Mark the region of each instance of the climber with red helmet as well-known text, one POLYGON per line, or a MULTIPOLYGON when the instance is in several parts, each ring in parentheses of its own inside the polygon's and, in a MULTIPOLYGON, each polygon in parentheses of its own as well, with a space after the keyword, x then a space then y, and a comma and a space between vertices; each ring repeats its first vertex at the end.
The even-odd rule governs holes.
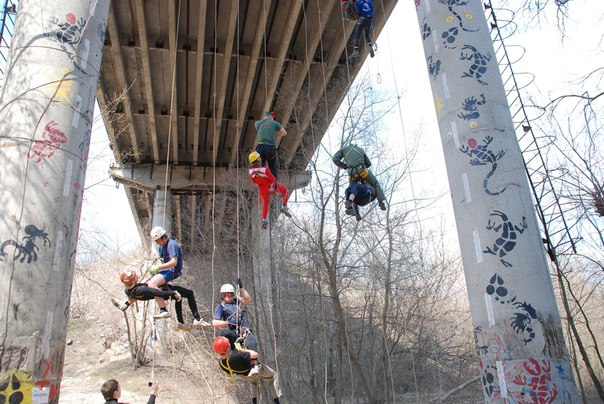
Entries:
POLYGON ((258 344, 256 336, 252 333, 250 324, 247 318, 247 314, 243 306, 247 305, 251 301, 251 297, 243 286, 241 278, 236 278, 235 283, 239 288, 238 297, 235 294, 235 287, 231 284, 224 284, 221 286, 220 293, 221 302, 215 307, 211 326, 215 328, 221 329, 220 336, 226 337, 230 342, 231 349, 234 349, 236 341, 241 341, 245 347, 253 351, 258 351, 258 344))
POLYGON ((249 179, 258 186, 259 200, 261 207, 262 220, 261 225, 262 230, 268 228, 268 213, 270 202, 270 195, 279 193, 282 197, 282 201, 281 212, 288 217, 292 216, 287 204, 289 197, 288 191, 284 184, 279 183, 273 175, 270 168, 262 165, 262 158, 258 152, 255 151, 249 154, 249 161, 251 165, 249 169, 249 179))
POLYGON ((258 354, 256 351, 244 348, 237 342, 233 350, 229 340, 223 336, 219 336, 214 339, 213 345, 214 351, 221 356, 219 364, 222 370, 226 372, 234 379, 234 374, 250 381, 253 387, 252 394, 252 403, 257 404, 260 391, 260 379, 268 383, 274 403, 279 403, 279 397, 282 395, 279 383, 278 375, 273 369, 266 365, 258 363, 258 354))
MULTIPOLYGON (((125 293, 128 299, 123 302, 113 297, 111 299, 112 303, 118 308, 124 312, 128 307, 137 300, 147 301, 155 299, 160 309, 163 308, 166 313, 165 304, 165 300, 172 299, 176 300, 175 308, 178 324, 178 328, 185 331, 190 331, 192 328, 185 324, 182 311, 182 297, 186 297, 194 319, 193 326, 208 326, 210 324, 202 319, 198 311, 193 291, 184 287, 173 285, 166 285, 161 289, 150 288, 145 280, 140 280, 136 271, 129 269, 125 269, 120 274, 120 279, 126 288, 125 293)), ((160 314, 156 314, 153 318, 162 318, 164 317, 156 317, 160 314)))
POLYGON ((255 127, 258 132, 257 141, 257 145, 255 149, 260 155, 265 164, 268 164, 269 169, 276 179, 278 178, 279 170, 279 163, 277 151, 279 142, 281 138, 287 135, 287 133, 283 126, 277 121, 274 120, 275 116, 274 112, 266 112, 264 118, 255 122, 255 127))
MULTIPOLYGON (((149 274, 154 275, 148 283, 149 288, 160 289, 166 284, 182 275, 183 263, 183 256, 181 248, 177 241, 169 238, 165 229, 160 226, 156 226, 149 232, 152 239, 159 247, 159 257, 164 263, 151 266, 148 270, 149 274)), ((169 317, 169 313, 165 310, 161 310, 157 318, 169 317)))

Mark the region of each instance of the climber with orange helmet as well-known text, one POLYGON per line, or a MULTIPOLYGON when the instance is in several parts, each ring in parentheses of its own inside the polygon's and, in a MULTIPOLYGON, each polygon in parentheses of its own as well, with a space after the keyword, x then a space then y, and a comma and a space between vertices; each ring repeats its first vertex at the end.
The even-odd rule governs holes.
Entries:
POLYGON ((222 370, 226 372, 234 379, 234 374, 250 381, 253 385, 252 396, 252 403, 257 404, 260 393, 260 379, 268 383, 274 403, 278 404, 281 393, 278 376, 274 370, 268 366, 258 362, 258 354, 255 350, 246 349, 236 342, 235 349, 231 348, 230 340, 223 336, 219 336, 214 339, 213 345, 214 351, 221 356, 219 364, 222 370))
POLYGON ((282 184, 276 181, 276 177, 272 173, 270 168, 262 165, 262 158, 259 153, 255 151, 249 154, 249 161, 251 165, 249 169, 249 174, 250 180, 258 186, 259 200, 261 207, 262 220, 261 225, 262 230, 268 228, 268 213, 270 202, 270 195, 279 193, 282 197, 282 201, 281 212, 288 217, 292 216, 287 204, 289 197, 287 188, 282 184))
POLYGON ((279 170, 279 163, 277 151, 279 140, 288 134, 280 123, 274 120, 275 116, 274 112, 266 112, 263 120, 255 121, 255 127, 258 132, 257 141, 257 145, 255 149, 260 155, 262 159, 268 166, 275 178, 278 178, 279 170))
MULTIPOLYGON (((124 303, 115 298, 111 299, 113 304, 121 310, 124 311, 133 303, 137 300, 148 300, 155 299, 162 312, 168 313, 165 307, 165 299, 169 299, 173 298, 177 301, 181 301, 181 297, 178 292, 171 290, 161 290, 153 288, 150 288, 146 282, 139 282, 140 280, 138 275, 135 270, 129 269, 125 269, 120 274, 120 279, 126 288, 125 293, 128 298, 124 303)), ((163 318, 164 316, 159 317, 159 314, 155 314, 153 318, 163 318)))
POLYGON ((250 324, 247 318, 247 314, 243 306, 247 305, 251 301, 251 297, 243 286, 241 278, 236 278, 235 283, 239 288, 238 297, 235 294, 235 287, 231 284, 224 284, 221 286, 220 293, 221 302, 215 307, 211 326, 215 328, 221 329, 220 336, 226 337, 230 342, 231 349, 235 349, 235 343, 238 341, 242 342, 245 347, 254 351, 258 352, 258 344, 256 336, 252 333, 250 324))
MULTIPOLYGON (((176 300, 175 308, 178 324, 178 328, 185 331, 190 331, 191 327, 185 324, 182 309, 182 297, 186 298, 193 317, 193 326, 206 326, 211 325, 201 317, 198 311, 193 290, 174 285, 165 285, 160 289, 150 288, 145 280, 140 280, 136 271, 129 269, 125 269, 120 274, 120 279, 126 288, 125 293, 128 298, 123 302, 113 297, 111 299, 112 303, 118 308, 124 312, 128 307, 137 300, 145 301, 155 299, 159 307, 165 310, 165 300, 172 299, 176 300)), ((164 318, 156 316, 164 312, 161 310, 159 314, 154 315, 154 318, 164 318)))
MULTIPOLYGON (((166 284, 182 275, 183 263, 183 256, 181 248, 177 241, 169 238, 165 229, 160 226, 156 226, 149 232, 152 239, 159 247, 159 257, 164 263, 151 266, 148 270, 149 274, 154 275, 148 283, 149 288, 160 289, 166 284)), ((169 317, 169 313, 165 310, 161 310, 157 318, 169 317)))

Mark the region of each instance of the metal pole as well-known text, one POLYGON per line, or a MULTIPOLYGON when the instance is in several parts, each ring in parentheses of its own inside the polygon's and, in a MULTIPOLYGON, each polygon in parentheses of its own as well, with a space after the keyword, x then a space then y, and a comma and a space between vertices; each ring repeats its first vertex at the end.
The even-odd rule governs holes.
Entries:
POLYGON ((0 366, 1 394, 10 402, 22 398, 24 402, 58 402, 64 357, 67 323, 81 208, 93 115, 93 110, 110 0, 62 0, 58 1, 21 0, 19 6, 10 59, 0 98, 0 230, 0 366))
POLYGON ((563 336, 561 322, 519 145, 516 136, 495 54, 480 0, 415 0, 428 71, 433 93, 455 215, 474 327, 474 334, 485 402, 580 402, 563 336))

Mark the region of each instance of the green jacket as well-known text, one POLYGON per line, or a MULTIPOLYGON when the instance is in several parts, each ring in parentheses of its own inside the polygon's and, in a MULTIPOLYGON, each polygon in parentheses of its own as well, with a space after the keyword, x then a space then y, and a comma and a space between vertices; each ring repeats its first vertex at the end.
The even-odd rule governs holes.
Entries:
POLYGON ((334 154, 332 158, 334 164, 341 168, 345 169, 349 167, 353 167, 362 164, 367 168, 371 167, 371 162, 361 147, 352 144, 344 147, 334 154))

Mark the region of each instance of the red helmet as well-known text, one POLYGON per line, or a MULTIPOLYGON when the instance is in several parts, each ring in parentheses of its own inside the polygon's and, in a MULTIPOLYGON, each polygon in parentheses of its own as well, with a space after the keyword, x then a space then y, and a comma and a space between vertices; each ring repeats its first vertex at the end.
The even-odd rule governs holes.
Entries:
POLYGON ((230 348, 230 343, 229 341, 226 337, 222 336, 218 336, 220 337, 216 337, 213 343, 213 349, 214 349, 216 353, 221 355, 227 352, 230 348))
POLYGON ((124 284, 129 285, 135 283, 138 279, 138 277, 135 271, 128 269, 126 269, 121 272, 120 277, 121 280, 124 284))

